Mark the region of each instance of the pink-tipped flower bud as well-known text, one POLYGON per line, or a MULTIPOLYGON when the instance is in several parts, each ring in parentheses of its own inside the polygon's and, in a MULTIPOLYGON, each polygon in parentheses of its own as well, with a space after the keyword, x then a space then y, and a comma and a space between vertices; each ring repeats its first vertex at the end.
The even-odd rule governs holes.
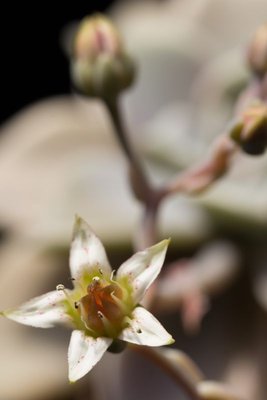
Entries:
POLYGON ((235 141, 240 145, 244 152, 251 155, 259 155, 263 154, 267 145, 267 106, 263 103, 258 103, 251 106, 245 110, 238 121, 233 128, 230 134, 231 138, 235 141))
POLYGON ((74 40, 71 70, 72 79, 76 88, 82 93, 89 96, 104 98, 112 98, 131 85, 134 79, 135 71, 134 64, 130 57, 126 54, 121 37, 117 30, 110 20, 100 14, 90 17, 86 17, 81 23, 74 40))
POLYGON ((263 77, 267 71, 267 23, 258 28, 253 37, 249 46, 247 56, 249 65, 252 71, 258 76, 263 77))

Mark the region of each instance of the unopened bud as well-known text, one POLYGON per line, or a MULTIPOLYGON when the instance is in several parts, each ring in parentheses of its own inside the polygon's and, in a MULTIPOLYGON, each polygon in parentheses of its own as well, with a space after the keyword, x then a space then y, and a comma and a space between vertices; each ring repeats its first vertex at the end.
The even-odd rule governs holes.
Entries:
POLYGON ((249 65, 253 72, 261 77, 267 72, 267 23, 258 28, 253 37, 249 46, 247 55, 248 59, 249 65))
POLYGON ((130 86, 133 81, 135 73, 134 63, 126 53, 120 35, 110 20, 101 15, 96 15, 91 17, 87 17, 82 21, 78 30, 74 41, 71 68, 72 79, 76 88, 82 93, 89 96, 104 98, 108 98, 116 96, 122 91, 130 86))
POLYGON ((231 138, 235 141, 240 145, 244 152, 251 155, 259 155, 263 154, 267 145, 267 109, 266 105, 262 103, 259 103, 252 106, 245 111, 241 116, 239 120, 232 129, 230 134, 231 138))
POLYGON ((91 17, 87 17, 82 20, 79 27, 75 38, 73 51, 75 59, 76 58, 88 60, 93 60, 97 58, 101 53, 108 53, 114 55, 120 55, 123 45, 119 34, 116 29, 110 21, 105 17, 101 15, 96 15, 91 17))

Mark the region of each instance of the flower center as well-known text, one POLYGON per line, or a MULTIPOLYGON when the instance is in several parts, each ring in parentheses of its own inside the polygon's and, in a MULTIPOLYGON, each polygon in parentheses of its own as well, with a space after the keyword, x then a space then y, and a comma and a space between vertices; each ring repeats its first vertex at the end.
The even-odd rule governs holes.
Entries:
POLYGON ((123 320, 126 314, 123 304, 123 290, 114 282, 110 283, 96 276, 87 287, 87 294, 81 298, 78 304, 78 309, 80 313, 82 321, 83 321, 87 329, 94 332, 98 335, 115 337, 123 327, 123 320))

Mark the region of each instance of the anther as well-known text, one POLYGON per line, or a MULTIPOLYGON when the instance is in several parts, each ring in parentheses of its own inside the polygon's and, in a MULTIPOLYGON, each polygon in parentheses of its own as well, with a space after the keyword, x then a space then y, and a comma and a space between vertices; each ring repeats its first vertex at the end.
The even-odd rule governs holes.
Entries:
POLYGON ((99 273, 102 275, 103 275, 103 271, 100 267, 99 269, 99 273))
POLYGON ((75 301, 74 304, 75 309, 78 309, 79 307, 79 302, 75 301))
POLYGON ((92 281, 95 282, 99 282, 100 280, 101 279, 97 276, 93 277, 92 281))
POLYGON ((139 329, 137 329, 137 333, 140 334, 142 333, 142 331, 139 327, 139 329))
POLYGON ((76 308, 75 302, 73 306, 73 302, 68 292, 63 284, 59 284, 56 286, 56 290, 58 291, 62 291, 64 294, 66 298, 66 300, 74 311, 76 308))

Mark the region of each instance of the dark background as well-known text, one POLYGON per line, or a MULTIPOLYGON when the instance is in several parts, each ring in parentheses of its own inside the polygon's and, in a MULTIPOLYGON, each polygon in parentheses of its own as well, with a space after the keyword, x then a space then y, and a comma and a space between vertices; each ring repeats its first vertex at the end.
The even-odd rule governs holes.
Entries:
POLYGON ((80 19, 89 13, 106 10, 114 1, 89 0, 85 1, 54 2, 23 2, 16 4, 12 2, 2 2, 0 9, 1 64, 0 73, 1 97, 0 122, 4 121, 10 116, 23 107, 37 100, 57 94, 70 92, 70 84, 68 66, 68 61, 61 48, 59 39, 62 28, 72 21, 80 19))

